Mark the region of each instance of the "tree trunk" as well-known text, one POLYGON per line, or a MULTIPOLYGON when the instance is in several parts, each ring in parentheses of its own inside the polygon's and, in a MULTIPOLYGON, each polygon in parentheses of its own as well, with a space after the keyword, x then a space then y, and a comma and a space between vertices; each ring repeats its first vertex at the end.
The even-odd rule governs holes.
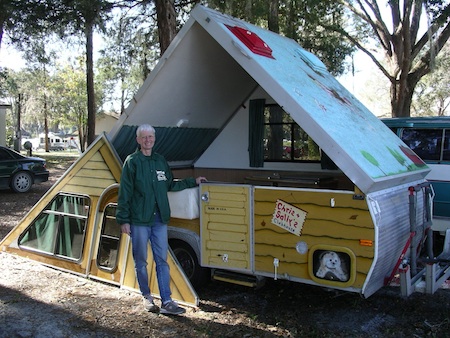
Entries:
MULTIPOLYGON (((126 102, 125 93, 125 89, 122 89, 121 92, 121 102, 120 115, 121 113, 122 115, 125 110, 125 100, 126 102)), ((126 77, 122 75, 120 80, 121 88, 124 88, 125 78, 126 77)))
POLYGON ((176 34, 176 15, 174 5, 174 0, 155 0, 157 19, 158 32, 160 47, 160 54, 162 55, 166 50, 175 36, 176 34))
POLYGON ((1 47, 3 35, 4 30, 3 27, 4 23, 2 19, 0 19, 0 49, 1 51, 1 47))
POLYGON ((15 134, 14 143, 14 150, 19 151, 21 150, 21 117, 22 111, 21 113, 22 107, 22 94, 18 94, 17 105, 17 117, 15 134))
POLYGON ((86 38, 86 68, 87 90, 88 109, 87 134, 87 145, 90 145, 95 139, 95 119, 96 115, 95 100, 94 79, 93 64, 93 22, 86 22, 85 32, 86 38))
POLYGON ((49 140, 48 135, 49 131, 48 126, 48 119, 47 114, 46 101, 44 101, 44 144, 45 152, 49 152, 49 140))
POLYGON ((409 117, 413 98, 414 91, 418 82, 424 75, 419 75, 417 71, 416 73, 409 74, 405 77, 400 77, 400 80, 391 83, 391 88, 390 92, 391 96, 391 101, 392 117, 409 117))
POLYGON ((86 138, 85 133, 85 126, 83 123, 79 123, 78 126, 78 138, 80 146, 80 152, 82 152, 83 153, 85 149, 86 138))
POLYGON ((278 11, 279 5, 278 0, 270 0, 269 4, 268 23, 268 29, 273 32, 278 33, 280 32, 279 25, 279 19, 278 17, 279 13, 279 9, 278 11))

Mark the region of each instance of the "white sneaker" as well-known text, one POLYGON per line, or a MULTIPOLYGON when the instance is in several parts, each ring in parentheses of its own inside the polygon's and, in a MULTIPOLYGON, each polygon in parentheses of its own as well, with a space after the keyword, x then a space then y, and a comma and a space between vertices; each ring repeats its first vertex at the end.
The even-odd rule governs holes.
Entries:
POLYGON ((156 313, 160 310, 159 309, 157 305, 156 306, 151 295, 145 295, 147 296, 143 296, 143 301, 144 309, 149 312, 153 312, 156 313))

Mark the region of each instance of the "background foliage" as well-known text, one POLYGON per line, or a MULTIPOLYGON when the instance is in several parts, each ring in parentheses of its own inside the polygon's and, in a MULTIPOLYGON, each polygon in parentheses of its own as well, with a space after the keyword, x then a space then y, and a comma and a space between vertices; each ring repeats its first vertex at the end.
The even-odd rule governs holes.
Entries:
MULTIPOLYGON (((109 111, 123 112, 128 103, 151 71, 170 40, 187 19, 191 10, 198 0, 3 0, 0 4, 0 47, 5 44, 13 46, 20 51, 27 62, 26 68, 19 70, 0 68, 0 97, 13 105, 13 115, 8 119, 12 123, 10 133, 13 137, 17 132, 17 115, 20 109, 22 127, 33 133, 77 129, 83 147, 93 141, 96 115, 109 111)), ((416 115, 445 115, 448 104, 448 86, 445 74, 449 61, 449 51, 441 53, 450 34, 448 23, 449 8, 446 1, 433 0, 429 1, 261 0, 211 0, 202 2, 207 6, 269 29, 298 41, 301 46, 319 56, 333 74, 338 76, 352 70, 351 57, 359 50, 367 55, 386 78, 390 87, 388 100, 392 116, 416 115)), ((386 84, 372 82, 372 86, 386 87, 386 84)))

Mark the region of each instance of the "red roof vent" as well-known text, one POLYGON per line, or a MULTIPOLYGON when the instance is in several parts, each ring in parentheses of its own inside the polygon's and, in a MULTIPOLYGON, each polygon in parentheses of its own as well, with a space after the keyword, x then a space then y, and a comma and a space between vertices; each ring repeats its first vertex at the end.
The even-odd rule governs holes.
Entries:
POLYGON ((250 49, 253 53, 267 57, 274 58, 272 55, 272 49, 256 34, 242 27, 225 25, 236 37, 250 49))

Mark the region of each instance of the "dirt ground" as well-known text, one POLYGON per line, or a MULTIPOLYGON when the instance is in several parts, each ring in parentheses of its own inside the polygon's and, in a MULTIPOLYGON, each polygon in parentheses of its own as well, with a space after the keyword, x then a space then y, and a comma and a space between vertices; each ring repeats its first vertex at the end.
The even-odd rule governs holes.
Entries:
MULTIPOLYGON (((387 287, 365 300, 357 294, 325 290, 321 288, 282 281, 267 280, 266 286, 258 290, 216 282, 210 284, 198 291, 200 302, 198 309, 188 309, 184 316, 166 316, 143 312, 140 295, 108 285, 49 268, 32 261, 6 253, 0 252, 0 337, 147 337, 363 337, 450 337, 450 289, 441 289, 433 295, 417 293, 406 299, 401 297, 398 287, 387 287)), ((51 173, 51 181, 33 187, 32 191, 26 194, 16 194, 9 191, 0 191, 0 240, 10 231, 69 166, 73 158, 62 161, 48 159, 48 166, 51 173)))

